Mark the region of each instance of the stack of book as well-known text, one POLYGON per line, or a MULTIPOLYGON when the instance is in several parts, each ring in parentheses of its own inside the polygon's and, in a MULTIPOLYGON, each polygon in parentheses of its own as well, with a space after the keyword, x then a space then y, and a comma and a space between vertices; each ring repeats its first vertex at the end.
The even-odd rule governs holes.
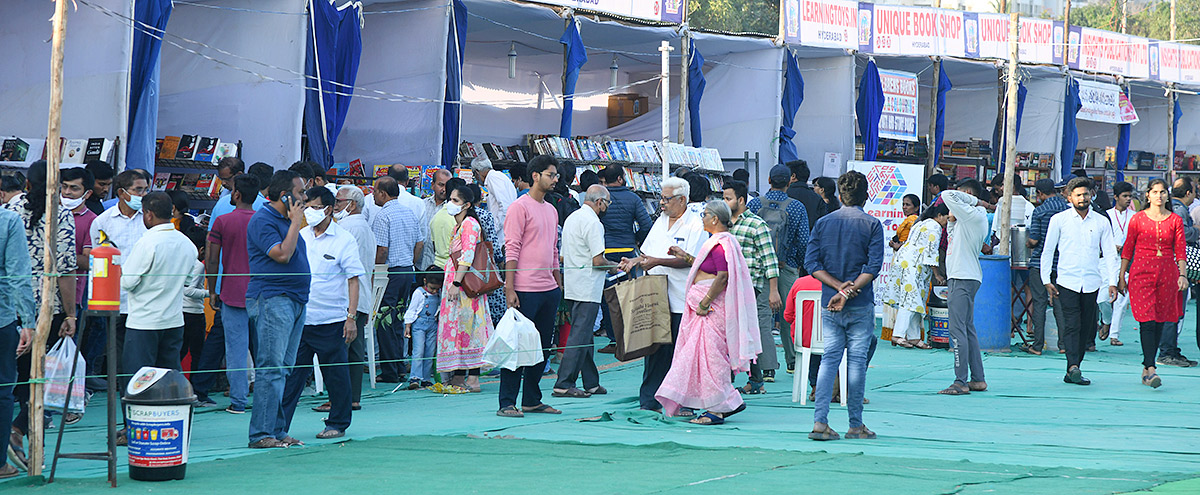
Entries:
POLYGON ((220 197, 221 185, 215 174, 205 173, 183 173, 157 172, 151 185, 151 191, 169 191, 176 190, 186 192, 192 199, 214 199, 220 197))
POLYGON ((499 161, 504 160, 525 162, 530 157, 528 148, 523 146, 518 145, 505 147, 494 143, 479 143, 479 144, 463 141, 459 147, 459 155, 462 160, 469 161, 479 156, 485 156, 493 161, 499 161))
POLYGON ((196 135, 184 135, 182 136, 169 136, 156 140, 156 158, 167 160, 184 160, 211 163, 216 164, 221 158, 238 156, 238 143, 224 141, 214 137, 203 137, 196 135))

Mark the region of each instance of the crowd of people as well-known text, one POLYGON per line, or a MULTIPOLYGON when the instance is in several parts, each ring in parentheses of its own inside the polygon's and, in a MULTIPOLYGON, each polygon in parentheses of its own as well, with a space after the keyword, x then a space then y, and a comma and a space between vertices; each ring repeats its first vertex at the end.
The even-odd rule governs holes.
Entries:
MULTIPOLYGON (((25 462, 23 439, 29 432, 28 385, 30 364, 29 345, 42 297, 53 299, 48 347, 61 338, 79 338, 92 376, 111 358, 125 376, 145 366, 180 369, 186 357, 198 407, 218 407, 212 397, 227 381, 230 415, 251 412, 247 436, 250 448, 278 448, 304 444, 291 433, 295 411, 318 360, 329 401, 313 409, 329 413, 318 439, 343 437, 360 407, 364 362, 376 352, 380 363, 377 380, 411 390, 431 388, 450 393, 482 393, 486 345, 509 307, 531 320, 540 337, 542 363, 498 371, 498 416, 562 413, 543 401, 541 379, 559 364, 552 397, 579 399, 606 394, 596 363, 595 336, 613 336, 613 319, 603 295, 606 288, 637 273, 665 276, 672 340, 645 357, 638 407, 705 425, 721 424, 747 407, 741 396, 763 393, 781 368, 774 332, 780 336, 785 372, 796 370, 797 292, 814 280, 821 285, 820 315, 825 348, 810 366, 815 441, 842 438, 827 422, 838 370, 845 355, 850 439, 876 438, 862 420, 866 373, 877 346, 876 305, 888 307, 893 346, 930 349, 921 334, 934 286, 946 286, 954 381, 939 393, 959 396, 988 390, 974 322, 975 295, 983 280, 979 258, 999 243, 1004 182, 965 180, 954 185, 942 174, 928 178, 927 203, 914 194, 903 197, 904 220, 890 238, 879 221, 862 210, 869 196, 866 177, 857 171, 813 180, 804 160, 770 168, 767 192, 753 192, 741 170, 714 191, 705 177, 685 169, 662 181, 656 212, 628 187, 619 164, 577 175, 573 165, 542 154, 502 174, 483 156, 471 162, 473 184, 442 169, 432 175, 432 195, 422 199, 411 193, 407 168, 395 165, 369 189, 337 184, 314 162, 298 162, 284 170, 225 157, 216 168, 224 191, 210 215, 192 218, 186 194, 150 190, 151 176, 144 170, 115 171, 103 161, 62 170, 55 250, 46 252, 46 163, 34 163, 21 183, 5 175, 0 198, 0 428, 11 419, 10 436, 0 439, 13 464, 0 460, 0 477, 15 476, 25 462), (90 250, 105 244, 122 250, 121 305, 113 328, 83 313, 90 250), (504 284, 495 290, 473 291, 481 261, 503 269, 504 284), (115 332, 119 350, 108 356, 103 346, 105 332, 115 332), (373 316, 377 350, 363 342, 373 316), (47 259, 57 276, 42 292, 47 259), (205 303, 216 317, 205 329, 205 303), (385 289, 375 302, 376 276, 385 289), (894 251, 885 272, 886 249, 894 251)), ((1028 227, 1029 269, 1012 271, 1028 285, 1030 354, 1046 352, 1046 309, 1051 307, 1058 329, 1057 349, 1067 358, 1065 383, 1088 385, 1080 366, 1099 338, 1116 347, 1126 307, 1140 324, 1144 385, 1160 387, 1156 365, 1196 366, 1182 355, 1177 340, 1189 283, 1186 248, 1200 243, 1200 203, 1191 180, 1152 181, 1139 211, 1132 185, 1115 183, 1112 199, 1081 173, 1062 182, 1037 180, 1034 204, 1027 201, 1023 183, 1012 183, 1011 224, 1028 227)))

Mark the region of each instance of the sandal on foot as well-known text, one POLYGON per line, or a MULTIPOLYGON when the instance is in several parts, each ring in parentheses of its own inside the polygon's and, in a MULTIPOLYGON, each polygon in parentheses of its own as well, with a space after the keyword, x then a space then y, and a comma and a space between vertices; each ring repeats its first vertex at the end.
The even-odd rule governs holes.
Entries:
POLYGON ((722 417, 710 412, 706 412, 688 422, 699 425, 719 425, 724 424, 725 420, 722 417))
POLYGON ((1162 384, 1161 378, 1156 373, 1150 375, 1144 376, 1142 380, 1143 385, 1146 385, 1156 389, 1160 387, 1162 384))
POLYGON ((857 432, 852 431, 853 429, 847 432, 844 436, 844 438, 849 439, 876 439, 876 433, 863 426, 861 430, 857 432))
POLYGON ((607 395, 607 390, 602 386, 597 385, 597 386, 586 390, 586 392, 592 395, 607 395))
POLYGON ((722 417, 726 419, 731 416, 743 411, 747 408, 746 407, 745 402, 732 411, 727 413, 724 413, 722 417))
POLYGON ((737 389, 740 393, 749 395, 756 394, 765 394, 765 390, 763 382, 749 382, 745 385, 737 389))
POLYGON ((506 406, 497 411, 497 416, 504 417, 519 418, 524 417, 524 414, 513 406, 506 406))
POLYGON ((312 408, 313 411, 318 412, 327 413, 331 411, 331 403, 327 401, 327 402, 312 408))
POLYGON ((1030 345, 1026 344, 1021 346, 1020 349, 1024 352, 1034 355, 1038 356, 1043 355, 1041 351, 1036 349, 1030 345))
POLYGON ((914 340, 910 342, 913 348, 914 347, 919 349, 928 350, 933 348, 929 344, 922 340, 914 340))
POLYGON ((328 439, 339 438, 345 436, 345 431, 332 428, 327 428, 320 433, 316 435, 316 438, 321 439, 328 439))
POLYGON ((284 448, 288 448, 288 445, 276 439, 269 437, 267 437, 251 443, 247 446, 252 449, 284 448))
POLYGON ((591 394, 583 390, 576 387, 574 387, 567 389, 554 389, 552 393, 552 397, 571 398, 587 398, 591 396, 591 394))
POLYGON ((824 430, 820 431, 814 430, 808 434, 808 439, 819 441, 829 441, 838 440, 841 438, 837 432, 826 426, 824 430))
POLYGON ((522 408, 522 412, 527 413, 558 414, 560 414, 563 412, 543 403, 536 406, 529 407, 523 406, 522 408))
POLYGON ((983 392, 987 391, 987 383, 984 381, 970 381, 967 383, 969 391, 974 392, 983 392))
POLYGON ((1111 338, 1110 341, 1110 345, 1113 346, 1121 346, 1125 345, 1118 339, 1116 338, 1111 338))
POLYGON ((944 395, 966 395, 970 394, 970 390, 967 386, 956 383, 949 387, 937 393, 939 394, 944 395))
POLYGON ((669 417, 678 418, 692 418, 696 416, 696 412, 692 409, 684 407, 679 409, 675 414, 669 417))
POLYGON ((289 435, 285 435, 285 437, 279 441, 289 447, 297 446, 301 446, 305 445, 303 442, 289 435))
POLYGON ((898 337, 892 337, 891 342, 892 346, 899 346, 905 348, 912 348, 913 344, 910 343, 905 339, 898 337))

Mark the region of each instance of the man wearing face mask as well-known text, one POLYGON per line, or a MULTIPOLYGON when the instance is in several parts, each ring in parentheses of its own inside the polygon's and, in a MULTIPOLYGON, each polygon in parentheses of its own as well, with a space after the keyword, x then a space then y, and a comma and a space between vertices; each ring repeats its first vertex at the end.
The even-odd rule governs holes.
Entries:
MULTIPOLYGON (((339 187, 334 206, 334 219, 342 229, 348 232, 357 242, 359 259, 366 273, 360 278, 357 314, 355 321, 357 328, 357 337, 349 343, 348 358, 351 364, 349 368, 352 399, 351 407, 355 410, 360 408, 364 363, 366 359, 365 341, 364 336, 366 320, 373 309, 373 270, 375 266, 376 240, 370 225, 362 211, 367 202, 363 192, 358 186, 344 185, 339 187)), ((328 412, 332 405, 328 403, 313 408, 319 412, 328 412)))
MULTIPOLYGON (((149 189, 147 181, 143 175, 133 170, 126 170, 117 175, 114 181, 118 203, 107 209, 92 222, 89 232, 92 246, 100 246, 105 240, 124 253, 128 252, 148 230, 143 220, 142 201, 149 189)), ((116 355, 108 358, 118 360, 118 369, 122 369, 120 363, 124 345, 126 323, 130 310, 127 291, 122 289, 120 297, 120 312, 116 324, 116 336, 117 350, 116 355)), ((118 439, 118 444, 124 445, 125 437, 121 435, 118 439)))
POLYGON ((333 193, 323 186, 314 186, 307 191, 307 201, 304 215, 308 225, 299 232, 305 243, 308 262, 311 273, 310 293, 321 297, 309 298, 305 308, 304 325, 296 357, 295 366, 288 374, 282 401, 283 432, 288 432, 300 397, 311 374, 314 353, 321 363, 323 379, 329 394, 331 406, 324 430, 317 435, 318 440, 343 437, 351 419, 351 400, 350 379, 347 367, 347 344, 356 338, 359 288, 364 271, 359 257, 357 241, 336 223, 331 216, 335 201, 333 193))
MULTIPOLYGON (((86 298, 85 294, 87 277, 89 267, 87 261, 92 247, 90 233, 90 228, 97 215, 89 209, 86 203, 93 194, 94 178, 85 167, 61 169, 60 202, 64 210, 71 212, 75 222, 77 266, 76 271, 76 306, 80 311, 85 307, 81 304, 86 298)), ((81 349, 89 368, 89 374, 100 374, 100 359, 105 351, 104 326, 104 319, 99 317, 87 318, 82 327, 88 349, 81 349)), ((78 419, 78 415, 68 416, 67 420, 78 419)))

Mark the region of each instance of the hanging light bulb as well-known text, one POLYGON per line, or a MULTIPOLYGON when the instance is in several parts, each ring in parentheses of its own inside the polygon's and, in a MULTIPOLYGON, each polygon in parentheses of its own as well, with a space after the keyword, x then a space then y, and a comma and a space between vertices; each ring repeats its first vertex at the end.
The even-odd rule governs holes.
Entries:
POLYGON ((508 79, 516 79, 516 67, 517 53, 515 47, 515 42, 510 45, 510 50, 507 55, 508 59, 508 79))
POLYGON ((618 71, 619 69, 617 60, 617 56, 614 52, 610 68, 610 85, 609 89, 614 91, 617 86, 618 82, 618 71))

